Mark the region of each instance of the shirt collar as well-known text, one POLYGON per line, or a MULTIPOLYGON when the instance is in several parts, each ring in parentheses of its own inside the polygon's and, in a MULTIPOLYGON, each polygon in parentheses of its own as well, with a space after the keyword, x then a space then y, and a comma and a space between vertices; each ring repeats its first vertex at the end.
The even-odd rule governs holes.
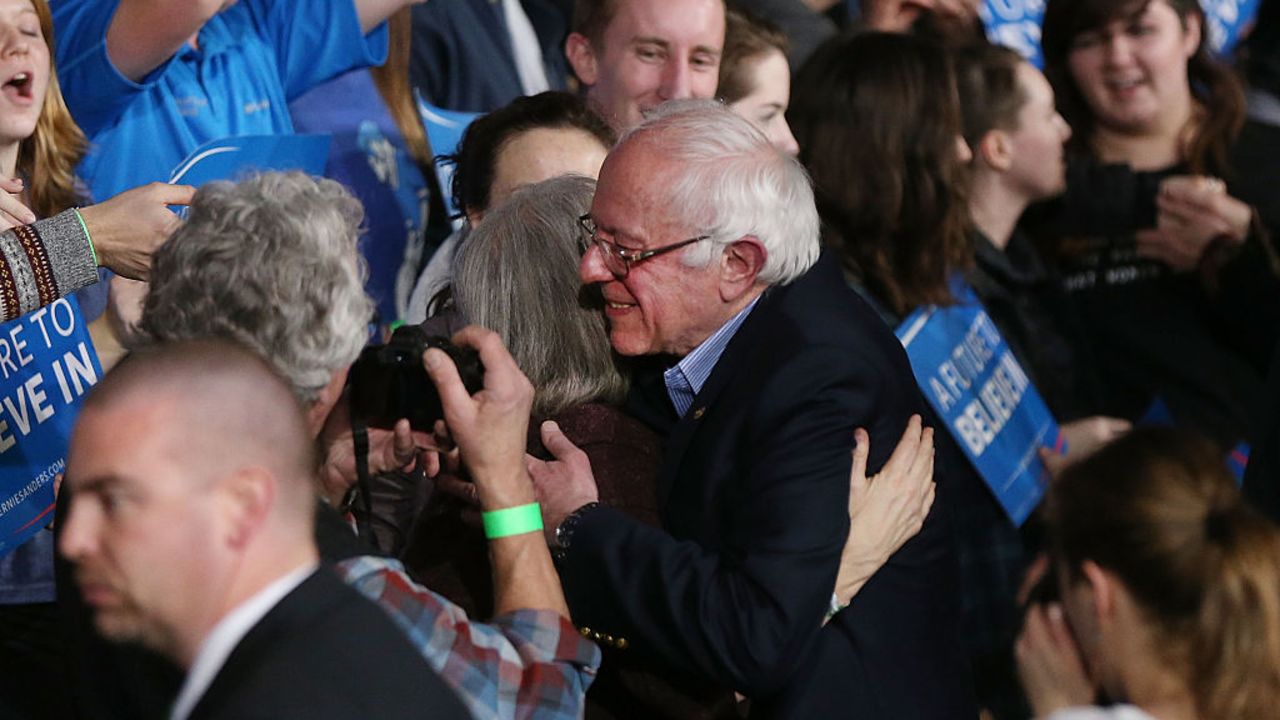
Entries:
POLYGON ((185 680, 181 691, 170 714, 170 720, 185 720, 205 693, 232 651, 245 635, 273 608, 317 569, 319 563, 308 563, 273 582, 225 615, 214 627, 202 642, 185 680))
POLYGON ((682 415, 692 400, 702 389, 728 344, 759 300, 759 295, 750 304, 736 314, 716 331, 664 373, 664 380, 670 394, 682 392, 689 394, 688 405, 675 400, 678 413, 682 415), (687 384, 687 389, 681 387, 680 376, 687 384))

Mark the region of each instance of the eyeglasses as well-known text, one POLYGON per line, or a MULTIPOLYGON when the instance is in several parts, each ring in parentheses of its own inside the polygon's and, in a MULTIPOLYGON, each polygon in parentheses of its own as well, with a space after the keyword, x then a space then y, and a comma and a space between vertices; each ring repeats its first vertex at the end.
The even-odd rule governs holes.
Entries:
POLYGON ((656 248, 645 250, 628 249, 600 237, 597 227, 589 214, 584 214, 577 220, 582 232, 580 243, 584 255, 591 245, 595 245, 600 251, 605 267, 618 279, 624 279, 633 265, 665 253, 670 252, 702 240, 709 239, 712 235, 703 235, 656 248))

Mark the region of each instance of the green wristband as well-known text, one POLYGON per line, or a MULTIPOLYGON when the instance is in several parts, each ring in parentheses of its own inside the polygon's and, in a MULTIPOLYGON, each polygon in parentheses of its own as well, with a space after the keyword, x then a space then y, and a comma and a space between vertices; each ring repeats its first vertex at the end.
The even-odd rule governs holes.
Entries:
POLYGON ((536 501, 529 504, 482 513, 485 534, 488 539, 496 539, 543 530, 543 525, 540 506, 536 501))
POLYGON ((82 229, 90 247, 93 260, 95 266, 99 265, 98 257, 90 234, 87 226, 80 212, 79 208, 73 208, 72 210, 78 221, 82 229))

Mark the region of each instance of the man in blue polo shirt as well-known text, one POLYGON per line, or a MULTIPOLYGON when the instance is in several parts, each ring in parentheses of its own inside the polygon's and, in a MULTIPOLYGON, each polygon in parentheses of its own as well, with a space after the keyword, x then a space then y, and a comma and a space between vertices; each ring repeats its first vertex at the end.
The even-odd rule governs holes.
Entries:
POLYGON ((395 10, 424 0, 94 0, 53 0, 57 60, 62 88, 72 114, 92 141, 93 149, 79 170, 95 197, 103 198, 148 181, 168 179, 175 165, 201 144, 224 136, 293 132, 286 103, 312 87, 350 69, 383 63, 388 45, 383 23, 395 10))

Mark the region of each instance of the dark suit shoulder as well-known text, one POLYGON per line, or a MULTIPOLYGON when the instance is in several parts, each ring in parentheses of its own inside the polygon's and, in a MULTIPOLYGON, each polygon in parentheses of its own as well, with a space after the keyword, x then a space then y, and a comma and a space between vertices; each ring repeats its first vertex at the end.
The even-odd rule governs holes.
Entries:
POLYGON ((372 603, 338 580, 327 567, 316 571, 272 609, 236 646, 191 716, 193 720, 220 718, 273 718, 296 717, 311 720, 339 720, 371 718, 469 718, 453 691, 448 688, 391 620, 372 603))
POLYGON ((891 329, 862 296, 849 287, 838 264, 828 252, 824 252, 810 270, 788 285, 770 289, 762 299, 759 310, 766 333, 778 335, 778 339, 806 345, 827 345, 843 348, 861 355, 877 355, 905 363, 905 356, 891 329))

